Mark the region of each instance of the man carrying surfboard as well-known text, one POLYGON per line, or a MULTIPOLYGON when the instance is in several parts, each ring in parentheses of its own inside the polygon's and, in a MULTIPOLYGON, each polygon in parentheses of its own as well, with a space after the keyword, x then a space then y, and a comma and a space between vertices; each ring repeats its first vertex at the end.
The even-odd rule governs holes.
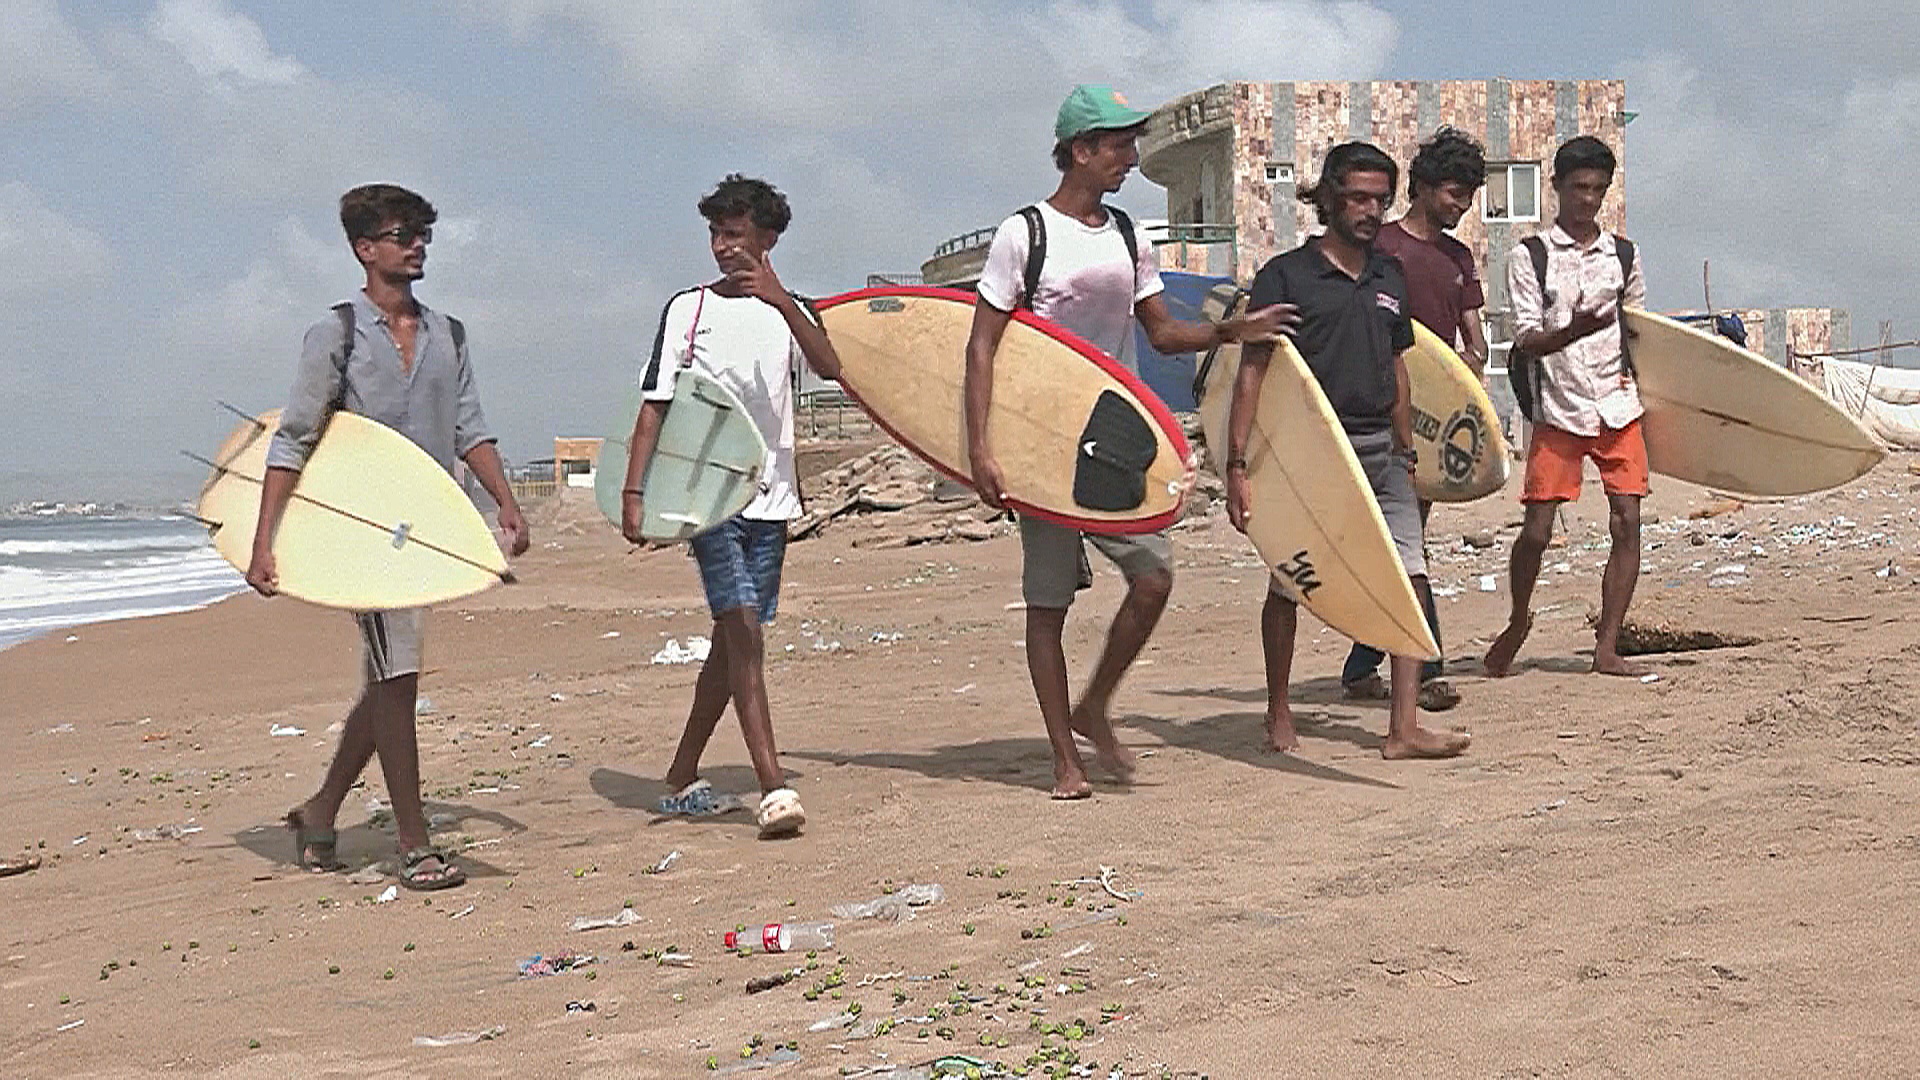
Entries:
MULTIPOLYGON (((340 198, 340 222, 366 276, 362 290, 308 330, 290 399, 270 444, 247 582, 263 595, 273 596, 278 582, 272 543, 302 470, 334 411, 344 409, 390 426, 417 443, 450 472, 461 459, 499 505, 497 520, 515 556, 528 550, 529 534, 481 409, 461 323, 417 301, 412 284, 421 279, 436 212, 427 199, 397 186, 378 184, 354 188, 340 198)), ((400 880, 410 888, 431 889, 460 885, 466 876, 449 854, 431 846, 421 798, 415 719, 415 698, 423 644, 425 610, 413 609, 360 613, 365 685, 348 717, 320 790, 286 815, 301 866, 338 869, 334 823, 341 803, 376 751, 387 783, 401 853, 400 880)))
MULTIPOLYGON (((988 436, 995 354, 1015 310, 1024 305, 1040 318, 1065 327, 1120 361, 1137 317, 1157 351, 1172 354, 1205 351, 1220 344, 1284 332, 1296 321, 1292 309, 1279 305, 1215 324, 1180 322, 1169 313, 1151 243, 1121 211, 1104 204, 1138 163, 1137 136, 1150 115, 1108 87, 1081 85, 1071 91, 1057 113, 1053 156, 1062 180, 1049 198, 1007 218, 995 233, 981 277, 966 353, 965 385, 969 460, 976 489, 988 506, 1004 507, 1005 480, 988 436)), ((1123 782, 1133 774, 1133 756, 1118 743, 1108 717, 1112 695, 1163 613, 1172 584, 1171 550, 1165 533, 1134 536, 1093 535, 1025 515, 1020 518, 1028 666, 1054 759, 1054 799, 1088 798, 1092 789, 1073 733, 1089 738, 1101 768, 1123 782), (1112 624, 1101 656, 1078 706, 1071 705, 1063 643, 1064 622, 1077 590, 1092 584, 1084 548, 1090 540, 1128 580, 1128 593, 1112 624)))
MULTIPOLYGON (((1485 181, 1484 150, 1478 142, 1456 128, 1442 127, 1420 147, 1408 168, 1409 209, 1399 220, 1382 225, 1373 245, 1378 251, 1400 261, 1407 288, 1407 315, 1430 328, 1448 344, 1462 343, 1461 358, 1483 379, 1487 348, 1479 318, 1485 299, 1471 249, 1450 234, 1473 203, 1473 196, 1485 181)), ((1377 672, 1385 653, 1357 641, 1352 647, 1340 678, 1349 697, 1384 698, 1388 693, 1377 672)), ((1432 712, 1457 706, 1460 694, 1444 678, 1443 658, 1424 663, 1418 705, 1432 712)), ((1442 638, 1431 587, 1421 587, 1418 594, 1436 643, 1442 638)), ((1423 532, 1433 504, 1422 498, 1418 501, 1423 532)))
MULTIPOLYGON (((1401 264, 1373 247, 1397 185, 1398 167, 1389 156, 1370 144, 1349 141, 1329 151, 1318 182, 1297 195, 1314 206, 1326 232, 1269 261, 1254 277, 1249 304, 1297 304, 1302 317, 1296 345, 1340 420, 1386 522, 1404 570, 1418 593, 1427 591, 1422 525, 1411 478, 1415 466, 1409 386, 1403 355, 1414 343, 1401 264)), ((1262 613, 1262 638, 1269 694, 1267 725, 1269 748, 1281 752, 1296 750, 1298 739, 1287 698, 1297 621, 1297 602, 1273 576, 1262 613)), ((1246 457, 1260 387, 1274 352, 1271 342, 1246 344, 1233 389, 1225 467, 1230 521, 1243 532, 1253 511, 1246 457)), ((1389 732, 1380 752, 1387 758, 1448 757, 1464 752, 1470 740, 1463 732, 1438 733, 1419 725, 1416 699, 1421 662, 1417 657, 1391 657, 1389 732)))
POLYGON ((725 799, 698 776, 699 761, 729 702, 733 704, 762 793, 757 818, 763 838, 790 835, 805 823, 805 813, 778 760, 764 679, 763 626, 775 619, 789 520, 802 512, 796 472, 792 372, 802 360, 828 381, 838 378, 841 363, 824 331, 773 271, 769 255, 792 219, 787 199, 767 182, 732 174, 699 202, 698 210, 708 223, 711 253, 723 277, 715 283, 684 290, 668 301, 641 383, 643 403, 633 429, 622 503, 622 532, 632 543, 644 543, 645 493, 640 485, 656 448, 679 371, 695 366, 733 391, 748 412, 769 449, 762 492, 735 517, 694 537, 690 544, 714 622, 710 652, 701 669, 677 752, 664 779, 673 793, 660 801, 665 813, 712 813, 725 799))
POLYGON ((1577 135, 1556 151, 1552 181, 1559 203, 1553 228, 1516 246, 1508 262, 1514 320, 1514 343, 1509 368, 1533 376, 1516 380, 1517 397, 1533 424, 1526 461, 1523 526, 1510 555, 1511 619, 1483 660, 1490 676, 1506 676, 1532 625, 1530 599, 1560 504, 1579 498, 1584 459, 1595 460, 1609 505, 1610 554, 1605 568, 1592 671, 1608 675, 1639 676, 1645 671, 1618 655, 1618 637, 1640 573, 1640 502, 1649 490, 1649 459, 1640 421, 1644 411, 1634 377, 1620 308, 1644 306, 1645 288, 1638 251, 1630 242, 1601 228, 1597 219, 1616 167, 1614 152, 1599 138, 1577 135))

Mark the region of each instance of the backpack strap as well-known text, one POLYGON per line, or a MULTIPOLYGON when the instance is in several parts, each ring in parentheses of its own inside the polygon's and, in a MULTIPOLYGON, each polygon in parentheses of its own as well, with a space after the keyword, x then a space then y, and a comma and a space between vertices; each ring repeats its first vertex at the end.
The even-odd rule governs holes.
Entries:
POLYGON ((1019 211, 1027 227, 1028 249, 1023 275, 1023 294, 1021 306, 1032 311, 1034 298, 1039 286, 1042 268, 1046 254, 1047 240, 1044 222, 1037 205, 1028 205, 1019 211))
POLYGON ((693 363, 693 349, 699 320, 703 311, 706 288, 704 285, 699 287, 696 300, 696 310, 690 323, 686 338, 686 353, 680 364, 681 369, 691 367, 693 363))
POLYGON ((1624 319, 1624 301, 1626 285, 1631 273, 1635 255, 1635 247, 1632 241, 1616 234, 1614 238, 1617 257, 1620 263, 1622 275, 1622 284, 1617 300, 1616 309, 1620 327, 1620 345, 1624 370, 1630 377, 1636 374, 1631 356, 1629 335, 1624 319))
POLYGON ((1138 241, 1132 220, 1126 212, 1115 206, 1105 204, 1105 208, 1112 217, 1121 234, 1128 254, 1130 267, 1136 276, 1139 258, 1138 241))
POLYGON ((1548 255, 1545 242, 1538 234, 1527 236, 1522 241, 1522 245, 1527 249, 1541 294, 1543 311, 1552 303, 1552 296, 1547 283, 1548 255))
POLYGON ((337 411, 344 406, 347 370, 354 343, 356 319, 353 302, 347 301, 334 305, 332 309, 340 323, 343 337, 342 345, 335 357, 335 363, 340 376, 340 384, 328 411, 337 411))
POLYGON ((466 337, 464 325, 460 320, 449 315, 447 319, 450 326, 451 336, 457 353, 465 349, 466 337))

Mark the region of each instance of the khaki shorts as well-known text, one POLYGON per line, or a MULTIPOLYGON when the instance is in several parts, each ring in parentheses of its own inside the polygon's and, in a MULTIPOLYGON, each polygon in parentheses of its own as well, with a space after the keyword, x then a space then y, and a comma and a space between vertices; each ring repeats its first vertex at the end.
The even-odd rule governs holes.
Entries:
POLYGON ((355 616, 362 637, 364 678, 369 685, 420 672, 426 608, 413 608, 361 613, 355 616))
POLYGON ((1144 574, 1156 571, 1172 572, 1170 542, 1164 533, 1117 536, 1085 533, 1070 527, 1022 515, 1019 519, 1023 556, 1022 595, 1028 608, 1069 609, 1077 591, 1091 586, 1092 572, 1084 544, 1090 542, 1131 581, 1144 574))

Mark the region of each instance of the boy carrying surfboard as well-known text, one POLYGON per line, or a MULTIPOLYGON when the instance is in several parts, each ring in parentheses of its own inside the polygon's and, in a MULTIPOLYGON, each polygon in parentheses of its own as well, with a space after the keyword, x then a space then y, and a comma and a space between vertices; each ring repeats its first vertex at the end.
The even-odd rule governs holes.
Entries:
MULTIPOLYGON (((1326 232, 1269 261, 1253 278, 1250 301, 1253 306, 1283 302, 1298 305, 1302 318, 1296 345, 1340 420, 1390 532, 1404 570, 1418 593, 1427 590, 1422 523, 1413 486, 1414 455, 1408 378, 1402 354, 1414 345, 1401 263, 1375 249, 1374 242, 1397 185, 1398 166, 1371 143, 1348 142, 1329 151, 1318 182, 1297 195, 1314 206, 1326 232)), ((1268 691, 1267 733, 1270 750, 1294 751, 1299 744, 1287 698, 1297 622, 1297 604, 1276 578, 1270 580, 1261 622, 1268 691)), ((1226 469, 1229 518, 1243 532, 1253 508, 1246 458, 1257 398, 1274 350, 1270 342, 1245 345, 1233 389, 1226 469)), ((1389 733, 1380 753, 1387 758, 1451 757, 1464 751, 1470 740, 1463 732, 1435 733, 1419 724, 1416 698, 1421 660, 1393 655, 1390 665, 1389 733)))
MULTIPOLYGON (((1138 163, 1137 136, 1150 115, 1108 87, 1081 85, 1071 91, 1057 112, 1053 158, 1063 177, 1052 196, 1003 220, 990 244, 966 350, 966 408, 969 458, 976 489, 988 506, 1004 507, 1005 480, 988 435, 995 354, 1017 307, 1027 307, 1037 316, 1067 329, 1131 367, 1125 348, 1137 317, 1156 350, 1170 354, 1206 351, 1221 344, 1288 331, 1296 320, 1292 310, 1282 304, 1213 324, 1177 321, 1168 310, 1151 243, 1121 210, 1104 204, 1138 163)), ((1170 548, 1166 534, 1099 536, 1025 515, 1020 518, 1028 666, 1054 759, 1054 799, 1081 799, 1093 793, 1074 734, 1086 736, 1096 749, 1096 762, 1118 781, 1131 779, 1134 758, 1116 739, 1108 716, 1113 693, 1153 631, 1173 586, 1170 548), (1079 705, 1071 706, 1063 640, 1065 619, 1077 591, 1092 584, 1084 545, 1089 541, 1123 572, 1129 588, 1079 705)))
MULTIPOLYGON (((1407 315, 1430 329, 1449 345, 1462 342, 1461 358, 1483 379, 1487 351, 1479 315, 1485 301, 1472 250, 1450 234, 1473 203, 1473 195, 1485 182, 1484 150, 1478 142, 1456 128, 1442 127, 1420 147, 1408 168, 1409 209, 1401 218, 1380 227, 1374 246, 1382 253, 1400 261, 1406 284, 1407 315)), ((1371 646, 1354 642, 1340 680, 1350 698, 1383 698, 1389 696, 1377 672, 1385 654, 1371 646)), ((1444 659, 1424 663, 1418 705, 1432 712, 1457 706, 1461 696, 1444 677, 1444 659)), ((1436 642, 1442 641, 1432 589, 1422 582, 1417 591, 1436 642)), ((1424 533, 1433 503, 1422 498, 1418 503, 1424 533)))
POLYGON ((1595 460, 1608 503, 1611 547, 1604 573, 1592 671, 1609 675, 1640 676, 1645 670, 1618 655, 1618 638, 1640 571, 1640 503, 1649 490, 1649 459, 1640 421, 1644 411, 1633 373, 1622 308, 1644 306, 1645 288, 1638 251, 1630 241, 1602 229, 1597 219, 1615 171, 1616 157, 1603 140, 1577 135, 1556 151, 1552 181, 1559 202, 1554 227, 1517 245, 1508 262, 1514 320, 1514 343, 1509 363, 1521 407, 1533 424, 1526 459, 1523 526, 1510 555, 1511 612, 1509 622, 1483 660, 1488 675, 1506 676, 1531 627, 1530 600, 1560 504, 1579 498, 1584 459, 1595 460))
MULTIPOLYGON (((420 280, 437 213, 426 199, 401 187, 379 184, 354 188, 340 198, 340 222, 366 276, 363 289, 307 331, 291 397, 270 444, 247 582, 263 595, 274 596, 278 582, 272 543, 300 475, 334 411, 344 409, 392 427, 418 444, 451 473, 457 458, 463 461, 499 505, 497 524, 509 535, 512 555, 525 553, 530 537, 481 409, 461 322, 421 304, 413 295, 413 282, 420 280)), ((400 881, 411 888, 434 889, 460 885, 466 876, 448 853, 431 846, 421 798, 414 703, 423 644, 425 609, 410 609, 359 613, 365 683, 360 698, 347 716, 337 749, 318 792, 286 815, 300 865, 319 870, 338 869, 334 821, 342 801, 376 752, 386 781, 401 852, 400 881)))
POLYGON ((787 786, 775 745, 764 678, 763 626, 775 618, 789 522, 802 511, 796 474, 792 371, 802 360, 828 381, 839 377, 840 361, 825 333, 797 297, 785 290, 768 257, 792 218, 786 198, 765 181, 732 174, 698 203, 698 210, 708 223, 711 253, 723 277, 714 283, 687 289, 668 300, 641 382, 643 404, 635 421, 622 497, 622 533, 633 543, 644 543, 645 493, 640 485, 656 448, 679 371, 694 367, 728 387, 746 408, 768 448, 762 492, 735 517, 692 538, 691 547, 714 622, 711 649, 701 669, 679 746, 665 779, 672 793, 659 801, 662 813, 701 814, 724 808, 726 799, 698 776, 699 761, 729 702, 733 703, 762 793, 757 815, 762 837, 792 835, 806 822, 797 792, 787 786))

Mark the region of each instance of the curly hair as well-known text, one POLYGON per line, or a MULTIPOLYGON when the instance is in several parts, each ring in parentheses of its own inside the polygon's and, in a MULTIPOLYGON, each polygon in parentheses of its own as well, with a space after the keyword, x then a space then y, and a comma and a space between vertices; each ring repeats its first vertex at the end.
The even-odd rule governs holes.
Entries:
POLYGON ((756 227, 770 230, 777 234, 783 233, 791 222, 791 211, 785 196, 767 182, 732 172, 698 203, 699 213, 710 222, 716 223, 746 214, 756 227))
POLYGON ((1331 223, 1334 210, 1333 200, 1344 186, 1347 178, 1352 172, 1378 172, 1387 174, 1389 203, 1398 185, 1399 167, 1388 154, 1369 143, 1356 141, 1337 145, 1328 152, 1318 182, 1296 190, 1296 200, 1313 205, 1321 225, 1331 223))
POLYGON ((389 223, 407 228, 417 229, 432 225, 437 219, 437 211, 425 198, 407 189, 389 184, 369 184, 356 187, 345 193, 339 200, 340 221, 350 243, 358 239, 371 237, 389 223))
POLYGON ((1486 169, 1484 148, 1482 144, 1463 131, 1451 126, 1442 126, 1426 141, 1421 143, 1408 168, 1408 198, 1416 198, 1422 186, 1458 183, 1471 192, 1484 185, 1486 169))

